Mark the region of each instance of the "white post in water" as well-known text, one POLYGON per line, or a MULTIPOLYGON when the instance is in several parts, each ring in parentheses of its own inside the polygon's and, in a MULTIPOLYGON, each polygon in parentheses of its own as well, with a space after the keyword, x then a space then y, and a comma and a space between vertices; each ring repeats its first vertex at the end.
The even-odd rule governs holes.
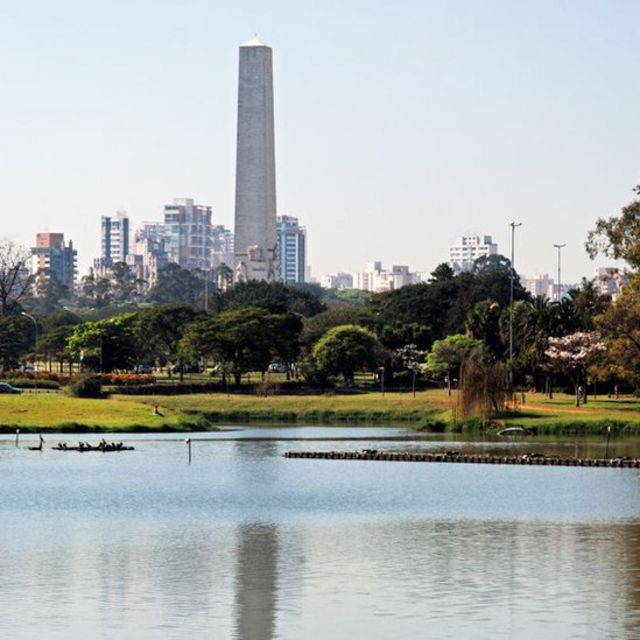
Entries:
POLYGON ((188 461, 190 465, 191 463, 192 458, 191 445, 191 438, 187 438, 186 437, 185 442, 188 446, 188 461))
POLYGON ((17 447, 19 446, 19 442, 20 428, 16 429, 16 433, 15 446, 17 447))

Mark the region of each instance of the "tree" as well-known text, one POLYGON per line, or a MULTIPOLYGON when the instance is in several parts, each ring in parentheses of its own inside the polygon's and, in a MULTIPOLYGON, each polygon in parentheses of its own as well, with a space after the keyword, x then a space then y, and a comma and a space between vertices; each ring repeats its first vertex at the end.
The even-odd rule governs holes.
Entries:
POLYGON ((502 334, 501 327, 501 318, 503 311, 497 302, 490 300, 483 300, 475 305, 469 314, 467 321, 467 328, 471 337, 477 340, 481 340, 484 344, 490 357, 495 361, 500 360, 503 356, 505 352, 505 345, 502 334))
POLYGON ((115 262, 109 270, 109 280, 111 299, 114 303, 119 305, 137 302, 139 295, 139 291, 145 282, 138 281, 128 265, 124 262, 115 262))
POLYGON ((34 329, 30 320, 24 316, 6 314, 8 315, 0 315, 0 369, 16 369, 19 365, 21 358, 31 350, 34 346, 34 329))
POLYGON ((223 367, 223 371, 230 371, 234 376, 236 385, 240 385, 242 374, 252 371, 266 372, 271 361, 276 357, 288 363, 292 362, 297 356, 299 348, 299 336, 302 326, 301 318, 294 314, 274 314, 263 308, 255 307, 241 307, 227 310, 215 315, 209 314, 189 327, 179 346, 187 352, 203 356, 213 356, 223 367))
POLYGON ((618 370, 619 375, 636 386, 640 385, 640 275, 635 275, 630 280, 616 301, 609 306, 604 313, 596 317, 596 325, 604 337, 607 345, 607 362, 618 370))
POLYGON ((585 381, 587 367, 595 362, 606 350, 605 344, 602 342, 600 334, 596 332, 576 332, 560 338, 549 337, 548 342, 548 348, 545 352, 552 368, 568 375, 574 386, 576 401, 575 407, 580 407, 581 389, 585 381))
POLYGON ((62 309, 65 303, 69 302, 72 294, 68 287, 57 279, 54 275, 41 269, 35 277, 34 295, 25 300, 23 306, 32 313, 40 314, 48 314, 62 309))
POLYGON ((448 263, 440 263, 434 270, 430 275, 429 282, 444 282, 452 280, 455 276, 455 273, 448 263))
MULTIPOLYGON (((593 260, 599 253, 617 259, 623 259, 635 269, 640 269, 640 199, 637 198, 622 208, 620 215, 607 218, 599 218, 594 229, 590 231, 585 245, 588 254, 593 260)), ((640 184, 633 189, 636 195, 640 196, 640 184)))
POLYGON ((351 386, 354 381, 355 371, 366 369, 374 371, 383 359, 383 352, 380 344, 375 334, 365 328, 354 325, 344 325, 330 329, 314 346, 312 354, 319 368, 329 375, 342 375, 346 386, 351 386))
POLYGON ((337 326, 346 325, 359 325, 372 330, 375 323, 374 317, 369 310, 359 306, 354 306, 346 304, 334 303, 329 306, 326 310, 316 315, 304 319, 301 341, 304 348, 309 352, 316 343, 328 330, 337 326))
POLYGON ((223 292, 228 290, 232 286, 233 282, 233 270, 227 265, 223 262, 214 269, 215 278, 216 282, 216 286, 218 290, 223 292))
POLYGON ((108 278, 96 277, 92 271, 90 274, 82 278, 78 290, 77 303, 79 307, 98 309, 108 307, 111 302, 111 288, 108 278))
POLYGON ((68 361, 70 368, 73 358, 69 352, 67 342, 73 331, 75 326, 81 322, 80 318, 73 313, 66 310, 61 310, 46 316, 43 320, 42 332, 38 341, 38 350, 40 355, 49 362, 50 367, 52 359, 58 363, 60 372, 62 372, 64 363, 68 361))
POLYGON ((290 312, 299 314, 305 317, 309 317, 318 314, 326 309, 318 294, 307 287, 286 284, 281 282, 270 282, 254 280, 238 283, 220 296, 221 309, 230 309, 240 307, 254 306, 266 309, 272 313, 279 314, 290 312))
MULTIPOLYGON (((158 271, 158 278, 156 284, 151 288, 146 297, 147 301, 158 304, 169 303, 184 303, 196 306, 200 306, 204 291, 204 272, 186 270, 175 263, 170 263, 158 271)), ((212 288, 210 308, 217 308, 216 296, 212 288)))
POLYGON ((85 366, 101 372, 110 372, 116 369, 130 370, 135 364, 135 344, 133 336, 133 324, 136 314, 126 313, 104 320, 85 322, 74 326, 71 334, 67 339, 67 348, 70 355, 85 366))
POLYGON ((437 340, 433 345, 431 350, 427 356, 426 363, 426 371, 436 378, 441 378, 446 376, 448 393, 451 396, 451 383, 452 375, 455 371, 460 381, 461 377, 461 369, 465 360, 473 350, 482 345, 481 341, 462 334, 454 334, 442 340, 437 340))
POLYGON ((412 392, 414 398, 415 396, 415 386, 417 373, 421 370, 425 352, 416 348, 416 344, 408 344, 394 351, 394 357, 400 361, 405 369, 411 372, 412 376, 412 392))
POLYGON ((27 294, 33 281, 33 277, 29 274, 28 265, 31 255, 29 250, 5 239, 0 241, 0 315, 5 315, 15 308, 27 294))
MULTIPOLYGON (((134 334, 136 338, 138 359, 143 361, 146 357, 163 362, 183 364, 180 357, 180 343, 189 325, 195 321, 199 314, 190 304, 172 303, 158 305, 144 310, 137 314, 134 325, 134 334)), ((183 367, 179 367, 180 378, 183 378, 183 367)))

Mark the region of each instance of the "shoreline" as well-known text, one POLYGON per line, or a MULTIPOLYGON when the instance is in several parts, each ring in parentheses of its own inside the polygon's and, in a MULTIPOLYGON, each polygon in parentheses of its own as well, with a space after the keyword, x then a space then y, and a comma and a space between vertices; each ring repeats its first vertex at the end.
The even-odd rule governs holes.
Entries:
POLYGON ((194 394, 170 396, 133 396, 116 394, 104 399, 79 399, 60 394, 43 394, 0 395, 0 434, 12 434, 18 429, 24 433, 98 433, 193 432, 216 431, 220 424, 257 423, 292 425, 306 424, 329 426, 373 426, 391 423, 425 433, 461 433, 492 434, 504 427, 522 427, 539 436, 572 436, 603 435, 611 425, 614 435, 640 436, 640 400, 629 398, 617 400, 601 399, 577 410, 572 406, 573 398, 569 396, 549 400, 542 396, 530 400, 525 407, 510 409, 503 415, 485 422, 477 418, 461 422, 455 422, 455 399, 438 390, 418 392, 414 398, 410 393, 393 392, 344 393, 327 393, 311 395, 271 395, 267 397, 247 394, 194 394))

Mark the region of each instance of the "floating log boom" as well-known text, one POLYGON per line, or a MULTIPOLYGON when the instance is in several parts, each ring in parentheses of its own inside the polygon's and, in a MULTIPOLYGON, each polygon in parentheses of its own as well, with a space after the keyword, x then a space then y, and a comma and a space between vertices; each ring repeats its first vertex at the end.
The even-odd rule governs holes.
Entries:
POLYGON ((284 454, 284 458, 339 460, 362 460, 405 462, 423 462, 446 463, 527 465, 554 466, 602 467, 613 468, 640 468, 640 459, 623 457, 613 458, 568 458, 538 454, 527 454, 512 456, 504 456, 477 454, 464 454, 454 451, 438 453, 389 452, 374 450, 365 450, 361 451, 289 451, 284 454))

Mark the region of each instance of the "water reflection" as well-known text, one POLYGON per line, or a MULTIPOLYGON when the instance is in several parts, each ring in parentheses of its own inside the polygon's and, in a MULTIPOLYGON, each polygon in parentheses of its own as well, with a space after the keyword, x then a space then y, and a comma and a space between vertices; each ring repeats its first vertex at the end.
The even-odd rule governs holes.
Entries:
POLYGON ((241 524, 238 529, 237 564, 235 584, 236 616, 235 637, 241 640, 249 639, 256 640, 271 640, 275 637, 278 578, 278 534, 275 526, 267 523, 241 524))
MULTIPOLYGON (((0 459, 3 481, 0 497, 0 603, 0 636, 10 638, 145 638, 226 637, 267 639, 418 638, 536 638, 636 638, 640 622, 640 474, 636 471, 457 465, 417 465, 394 463, 357 463, 284 459, 280 454, 295 446, 309 448, 308 443, 244 442, 199 442, 192 466, 186 464, 183 441, 145 441, 132 456, 85 456, 46 451, 36 458, 14 449, 0 459)), ((340 448, 368 446, 360 442, 339 444, 340 448)), ((337 448, 334 442, 318 443, 318 447, 337 448)))

